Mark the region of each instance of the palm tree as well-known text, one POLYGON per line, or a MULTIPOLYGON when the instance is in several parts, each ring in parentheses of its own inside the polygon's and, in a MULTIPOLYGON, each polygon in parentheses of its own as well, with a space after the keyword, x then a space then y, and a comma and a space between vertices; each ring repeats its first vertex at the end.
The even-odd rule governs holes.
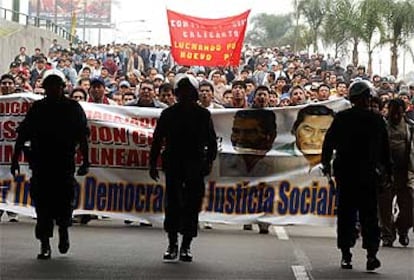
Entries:
POLYGON ((349 33, 347 24, 349 11, 345 1, 341 0, 333 0, 328 3, 327 9, 327 13, 322 28, 322 40, 324 44, 328 46, 333 44, 335 51, 335 57, 339 57, 338 56, 340 49, 345 48, 348 43, 348 39, 349 33))
POLYGON ((246 42, 251 43, 254 45, 269 46, 273 46, 280 45, 281 40, 287 33, 292 27, 292 17, 290 14, 284 15, 271 15, 262 13, 255 16, 251 19, 251 23, 254 28, 246 33, 246 42))
POLYGON ((384 32, 383 16, 385 12, 386 0, 364 0, 358 5, 360 13, 360 33, 359 35, 361 40, 366 44, 368 52, 368 67, 367 71, 369 75, 372 75, 372 54, 375 47, 379 45, 379 41, 376 45, 373 41, 373 37, 375 32, 379 32, 383 36, 384 32))
POLYGON ((321 27, 327 12, 327 0, 300 0, 298 4, 298 11, 304 16, 306 21, 309 25, 313 33, 313 43, 315 51, 318 51, 318 46, 319 30, 321 27))
POLYGON ((390 72, 394 77, 398 77, 398 63, 397 63, 399 55, 398 51, 399 47, 405 48, 414 58, 413 49, 407 44, 411 37, 414 32, 414 3, 410 0, 398 1, 400 0, 387 0, 386 12, 385 17, 387 24, 387 35, 383 38, 382 43, 390 43, 391 45, 390 49, 391 53, 391 65, 390 72))

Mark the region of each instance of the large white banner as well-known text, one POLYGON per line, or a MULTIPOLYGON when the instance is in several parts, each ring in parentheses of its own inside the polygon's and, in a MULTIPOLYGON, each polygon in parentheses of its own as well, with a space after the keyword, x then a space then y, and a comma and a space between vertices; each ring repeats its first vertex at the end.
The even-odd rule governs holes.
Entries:
MULTIPOLYGON (((316 104, 272 109, 217 109, 211 111, 218 139, 219 153, 210 176, 206 178, 205 198, 200 217, 201 221, 229 223, 255 223, 259 221, 274 224, 334 224, 336 212, 336 192, 322 175, 320 168, 320 152, 325 133, 333 119, 333 113, 349 108, 349 102, 343 99, 337 99, 316 104)), ((116 106, 82 103, 89 121, 91 131, 90 144, 90 173, 84 177, 77 177, 77 182, 74 214, 88 213, 130 220, 147 220, 153 223, 161 223, 163 219, 165 190, 163 173, 159 182, 154 182, 148 175, 149 155, 153 134, 161 109, 116 106)), ((25 116, 33 101, 39 99, 38 95, 24 93, 0 97, 0 208, 35 217, 29 193, 30 183, 30 171, 23 155, 21 161, 21 174, 14 179, 10 173, 10 163, 16 135, 16 129, 25 116)))

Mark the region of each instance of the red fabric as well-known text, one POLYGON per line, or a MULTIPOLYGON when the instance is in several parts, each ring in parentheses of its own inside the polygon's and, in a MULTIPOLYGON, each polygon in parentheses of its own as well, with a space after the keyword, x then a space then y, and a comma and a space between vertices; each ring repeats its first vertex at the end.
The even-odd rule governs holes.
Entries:
POLYGON ((250 10, 235 16, 217 19, 207 19, 194 17, 167 10, 167 14, 171 43, 171 52, 174 59, 179 65, 218 66, 238 66, 240 63, 241 50, 243 45, 244 37, 247 25, 247 20, 250 10))
MULTIPOLYGON (((103 104, 110 104, 108 98, 105 96, 103 96, 102 102, 99 103, 103 104)), ((93 100, 92 97, 89 96, 87 102, 92 103, 97 103, 99 102, 95 102, 94 98, 93 100)))
POLYGON ((107 68, 109 73, 111 74, 109 75, 113 75, 118 71, 118 67, 115 62, 111 59, 107 59, 103 64, 103 66, 107 68))

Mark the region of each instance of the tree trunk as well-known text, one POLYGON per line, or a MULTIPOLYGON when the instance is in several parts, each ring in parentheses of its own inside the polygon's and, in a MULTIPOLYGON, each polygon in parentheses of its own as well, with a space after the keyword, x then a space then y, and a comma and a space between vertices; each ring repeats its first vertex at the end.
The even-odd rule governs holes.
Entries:
POLYGON ((394 41, 391 47, 391 67, 390 71, 391 75, 393 75, 396 79, 398 76, 398 48, 397 43, 398 42, 394 41))
POLYGON ((314 32, 313 45, 314 43, 314 52, 317 53, 318 49, 317 38, 318 40, 318 35, 316 29, 314 32))
POLYGON ((337 43, 335 43, 335 54, 334 58, 337 58, 338 56, 339 48, 339 44, 337 43))
POLYGON ((372 77, 373 72, 372 69, 372 54, 373 50, 370 49, 370 46, 368 46, 368 64, 367 71, 369 76, 372 77))
POLYGON ((353 65, 357 67, 359 62, 359 60, 358 55, 359 57, 358 48, 359 40, 355 38, 354 37, 353 50, 352 55, 352 59, 353 65))

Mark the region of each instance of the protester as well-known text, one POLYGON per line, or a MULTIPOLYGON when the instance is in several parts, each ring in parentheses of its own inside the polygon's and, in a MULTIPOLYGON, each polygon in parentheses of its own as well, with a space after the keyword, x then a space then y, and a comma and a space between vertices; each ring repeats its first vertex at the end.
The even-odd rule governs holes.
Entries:
POLYGON ((0 95, 6 95, 10 94, 15 93, 15 79, 12 75, 8 74, 3 74, 0 79, 0 95))
POLYGON ((150 177, 157 182, 159 178, 157 164, 163 142, 166 147, 162 155, 163 167, 165 174, 167 199, 165 213, 164 228, 168 234, 169 245, 163 257, 164 261, 175 261, 178 255, 178 232, 183 235, 181 246, 179 252, 179 260, 191 263, 193 257, 190 248, 192 239, 197 236, 198 216, 203 199, 205 186, 203 178, 211 172, 211 167, 217 153, 217 141, 210 112, 197 104, 198 94, 198 83, 196 79, 188 75, 184 75, 176 83, 175 93, 177 97, 178 103, 164 110, 161 114, 154 132, 150 155, 150 177))
POLYGON ((413 225, 413 187, 412 183, 409 179, 409 172, 414 172, 414 160, 412 154, 414 146, 414 142, 413 138, 414 132, 414 123, 405 117, 405 104, 403 100, 399 99, 394 99, 389 102, 389 112, 387 126, 390 147, 391 157, 393 164, 393 182, 387 185, 380 195, 379 203, 381 227, 381 235, 384 247, 392 247, 397 233, 399 237, 399 243, 403 246, 408 246, 409 242, 408 231, 413 225), (393 200, 395 196, 398 209, 399 209, 397 217, 393 217, 393 200))
POLYGON ((101 77, 95 78, 90 82, 91 86, 91 87, 89 91, 89 96, 87 100, 87 102, 94 103, 111 105, 115 105, 117 103, 104 95, 106 94, 105 83, 104 81, 101 77))
POLYGON ((203 107, 209 109, 213 109, 224 108, 224 106, 215 102, 213 94, 214 94, 214 88, 212 84, 210 82, 206 81, 202 81, 199 85, 199 90, 198 88, 199 94, 198 103, 203 107))
POLYGON ((149 80, 144 80, 140 85, 138 98, 132 102, 125 105, 129 106, 146 107, 159 108, 166 108, 167 106, 166 104, 162 103, 158 100, 156 99, 156 95, 153 81, 149 80))
POLYGON ((171 106, 175 104, 176 102, 176 98, 175 98, 173 85, 169 83, 163 83, 159 88, 159 101, 167 105, 167 106, 171 106))
POLYGON ((17 130, 18 136, 16 140, 11 166, 11 173, 15 178, 20 173, 19 158, 24 148, 26 142, 30 142, 29 165, 32 171, 30 194, 34 202, 37 216, 35 234, 36 238, 40 240, 41 248, 37 259, 51 259, 51 249, 49 240, 53 235, 54 221, 59 226, 59 251, 63 254, 67 253, 69 246, 69 237, 68 228, 71 224, 72 217, 75 182, 74 174, 75 170, 75 151, 78 144, 83 159, 83 163, 78 170, 77 175, 84 175, 88 173, 89 164, 88 149, 88 129, 86 116, 81 106, 76 102, 64 97, 64 74, 56 70, 50 70, 44 73, 43 85, 45 92, 46 98, 34 102, 22 123, 17 130))
POLYGON ((76 101, 86 101, 87 99, 87 95, 86 91, 82 88, 80 87, 76 87, 78 88, 74 88, 69 95, 70 98, 76 101))

